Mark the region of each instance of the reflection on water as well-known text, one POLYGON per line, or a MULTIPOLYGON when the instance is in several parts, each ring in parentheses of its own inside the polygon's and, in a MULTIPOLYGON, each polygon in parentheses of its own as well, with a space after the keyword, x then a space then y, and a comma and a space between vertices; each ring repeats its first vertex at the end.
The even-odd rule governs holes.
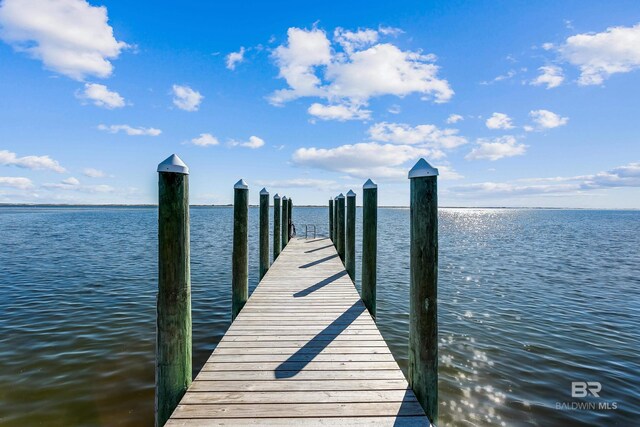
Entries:
MULTIPOLYGON (((572 424, 630 426, 640 417, 640 334, 636 325, 640 324, 640 212, 472 209, 441 209, 440 214, 440 271, 439 292, 441 425, 521 425, 560 426, 572 424), (602 385, 601 398, 571 399, 571 381, 599 381, 602 385), (618 410, 556 410, 557 401, 617 402, 618 410)), ((35 425, 152 425, 153 407, 156 273, 156 208, 99 208, 0 208, 0 226, 4 245, 0 255, 0 424, 12 426, 35 425)), ((230 256, 232 211, 228 208, 192 208, 192 279, 194 370, 198 371, 230 323, 230 256)), ((378 324, 402 368, 406 370, 408 327, 408 209, 380 209, 379 218, 378 324)), ((257 208, 250 209, 250 287, 257 284, 257 208)), ((317 224, 326 231, 326 208, 294 208, 295 222, 317 224)))

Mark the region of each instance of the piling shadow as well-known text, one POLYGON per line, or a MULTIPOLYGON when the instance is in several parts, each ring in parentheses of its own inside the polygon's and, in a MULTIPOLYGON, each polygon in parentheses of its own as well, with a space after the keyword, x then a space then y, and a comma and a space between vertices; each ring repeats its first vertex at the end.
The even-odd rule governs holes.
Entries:
POLYGON ((344 276, 348 273, 344 270, 331 276, 305 289, 294 294, 293 297, 296 298, 304 297, 327 285, 344 276))
POLYGON ((323 237, 325 238, 319 238, 311 240, 308 240, 303 243, 311 243, 320 241, 330 239, 327 237, 323 237))
POLYGON ((311 253, 324 249, 332 247, 334 245, 330 244, 332 245, 329 245, 321 247, 306 251, 303 253, 311 253))
MULTIPOLYGON (((401 405, 394 421, 393 427, 406 427, 419 425, 416 422, 415 414, 413 410, 411 410, 410 403, 415 404, 415 398, 410 388, 406 388, 401 405)), ((429 427, 429 423, 425 424, 419 424, 425 427, 429 427)))
POLYGON ((335 255, 328 256, 304 265, 298 267, 301 268, 308 268, 314 266, 332 259, 338 257, 338 255, 337 254, 333 254, 335 255))
POLYGON ((366 309, 362 302, 358 301, 337 318, 329 325, 314 337, 310 340, 295 353, 282 363, 275 369, 275 378, 278 379, 292 378, 301 371, 339 335, 366 309))

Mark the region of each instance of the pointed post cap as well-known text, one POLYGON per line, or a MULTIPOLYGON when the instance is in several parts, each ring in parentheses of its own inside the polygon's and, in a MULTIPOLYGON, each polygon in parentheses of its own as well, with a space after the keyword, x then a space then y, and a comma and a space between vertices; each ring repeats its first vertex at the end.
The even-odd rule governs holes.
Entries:
POLYGON ((364 183, 363 188, 364 189, 377 189, 377 184, 376 184, 370 179, 369 179, 364 183))
POLYGON ((355 197, 356 195, 355 191, 354 193, 353 190, 349 190, 349 191, 346 196, 349 197, 355 197))
POLYGON ((408 177, 409 179, 422 177, 437 176, 439 175, 438 169, 433 167, 423 158, 421 158, 408 173, 408 177))
POLYGON ((344 199, 345 197, 341 192, 337 197, 337 199, 344 199))
POLYGON ((283 195, 282 200, 288 200, 286 196, 284 196, 283 195))
POLYGON ((277 192, 274 196, 274 199, 280 199, 280 197, 278 193, 277 192))
POLYGON ((262 189, 259 194, 262 195, 267 195, 268 197, 269 193, 266 188, 266 187, 262 189))
POLYGON ((189 173, 189 169, 185 163, 175 154, 173 154, 158 165, 157 172, 166 173, 178 173, 188 175, 189 173))
POLYGON ((246 182, 242 179, 241 179, 234 185, 234 189, 248 189, 248 186, 246 182))

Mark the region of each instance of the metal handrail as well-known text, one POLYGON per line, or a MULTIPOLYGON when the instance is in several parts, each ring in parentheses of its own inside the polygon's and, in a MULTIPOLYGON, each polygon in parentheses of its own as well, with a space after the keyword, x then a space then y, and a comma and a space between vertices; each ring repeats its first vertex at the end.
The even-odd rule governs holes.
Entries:
POLYGON ((305 224, 305 239, 308 239, 309 227, 313 227, 313 237, 315 240, 317 233, 316 224, 305 224))

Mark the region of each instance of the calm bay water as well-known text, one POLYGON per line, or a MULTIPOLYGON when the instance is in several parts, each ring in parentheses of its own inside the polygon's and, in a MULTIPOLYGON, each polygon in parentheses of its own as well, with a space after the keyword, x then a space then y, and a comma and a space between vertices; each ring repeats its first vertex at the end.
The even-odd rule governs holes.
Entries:
MULTIPOLYGON (((640 413, 640 211, 524 210, 498 209, 440 209, 439 323, 440 327, 440 426, 493 426, 639 425, 640 413), (571 381, 599 381, 603 386, 599 398, 571 398, 571 381), (608 403, 610 409, 571 409, 574 402, 608 403)), ((157 213, 155 208, 88 208, 0 207, 0 228, 3 246, 0 252, 0 426, 127 425, 153 425, 157 213)), ((195 207, 191 211, 194 372, 198 371, 230 324, 231 208, 195 207)), ((406 370, 408 329, 408 209, 380 209, 379 218, 378 325, 401 367, 406 370)), ((302 234, 304 223, 316 224, 326 233, 327 209, 294 207, 294 220, 302 234)), ((250 209, 250 289, 257 285, 257 208, 250 209)))

